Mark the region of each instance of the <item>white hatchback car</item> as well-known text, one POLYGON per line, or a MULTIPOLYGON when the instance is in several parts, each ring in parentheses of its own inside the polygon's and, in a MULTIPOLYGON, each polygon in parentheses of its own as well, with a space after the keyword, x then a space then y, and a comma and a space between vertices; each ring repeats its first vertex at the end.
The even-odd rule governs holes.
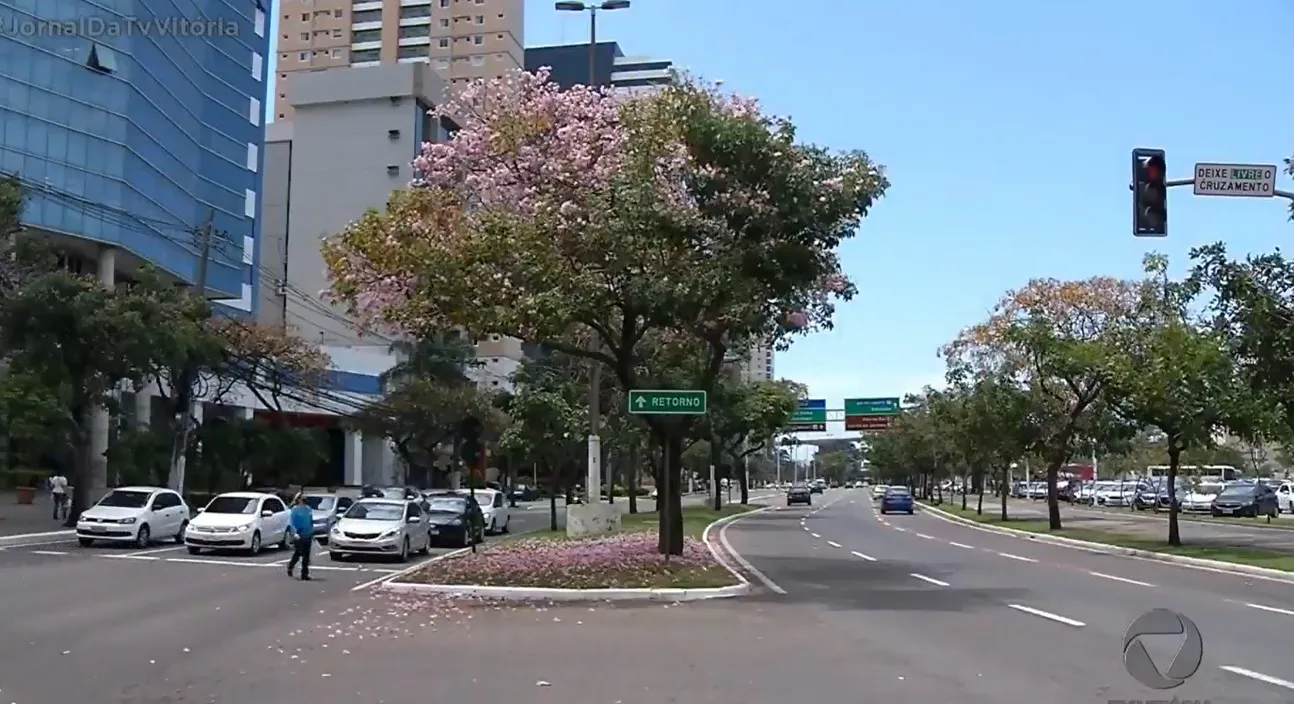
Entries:
POLYGON ((141 548, 147 547, 153 540, 173 539, 181 544, 190 516, 190 509, 179 494, 168 489, 143 486, 129 486, 115 488, 79 516, 76 526, 77 540, 82 547, 90 547, 95 541, 132 543, 141 548))
POLYGON ((289 511, 281 499, 274 495, 256 492, 233 492, 215 496, 189 523, 183 538, 190 554, 198 554, 203 549, 226 550, 242 550, 257 555, 266 544, 287 548, 290 538, 289 511))
MULTIPOLYGON (((503 492, 491 489, 476 489, 475 498, 482 511, 486 535, 506 534, 510 532, 510 526, 511 510, 504 497, 503 492)), ((458 493, 465 496, 471 495, 471 490, 459 490, 458 493)))

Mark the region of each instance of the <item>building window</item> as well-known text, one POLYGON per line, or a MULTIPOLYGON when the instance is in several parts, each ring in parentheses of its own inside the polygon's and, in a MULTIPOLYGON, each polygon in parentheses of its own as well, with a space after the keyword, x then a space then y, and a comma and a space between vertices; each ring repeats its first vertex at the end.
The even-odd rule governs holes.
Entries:
POLYGON ((264 37, 266 26, 266 16, 264 11, 259 8, 255 10, 254 17, 254 31, 257 37, 264 37))
POLYGON ((442 28, 448 28, 450 23, 448 19, 443 18, 439 20, 439 26, 442 28))
POLYGON ((431 16, 431 8, 426 5, 418 5, 416 6, 402 6, 400 10, 399 19, 417 19, 431 16))
POLYGON ((437 59, 435 63, 437 69, 449 69, 450 64, 448 59, 437 59))
POLYGON ((343 31, 340 29, 334 29, 332 32, 332 36, 335 38, 341 38, 343 35, 343 31))
POLYGON ((261 121, 262 113, 263 109, 262 108, 261 101, 257 98, 253 97, 249 99, 249 121, 254 125, 259 126, 261 121))
POLYGON ((377 62, 380 58, 380 54, 378 49, 369 49, 371 50, 351 51, 350 58, 352 64, 361 63, 377 62))
POLYGON ((484 15, 476 15, 474 19, 475 24, 480 25, 484 24, 484 15))
POLYGON ((475 55, 470 58, 472 66, 485 66, 485 57, 481 55, 475 55))
POLYGON ((310 38, 310 33, 308 32, 304 32, 300 33, 300 40, 304 41, 308 41, 310 38))
POLYGON ((102 73, 113 73, 118 69, 116 56, 112 49, 100 44, 92 45, 86 60, 85 65, 92 70, 102 73))
POLYGON ((448 8, 450 5, 450 0, 440 0, 440 7, 443 8, 448 8))
POLYGON ((253 218, 255 217, 256 202, 256 192, 251 189, 245 189, 245 206, 244 211, 246 217, 253 218))
POLYGON ((398 47, 398 59, 406 59, 427 57, 428 53, 427 47, 425 46, 402 46, 398 47))
POLYGON ((311 16, 307 13, 303 13, 301 17, 303 22, 308 22, 311 16))
POLYGON ((263 65, 263 58, 258 52, 253 52, 251 62, 251 72, 254 78, 258 81, 262 81, 263 65))
POLYGON ((334 48, 330 50, 330 57, 334 59, 341 58, 341 48, 334 48))
POLYGON ((259 158, 259 149, 257 145, 253 143, 248 143, 247 148, 247 159, 246 164, 249 171, 255 172, 258 170, 259 158))
POLYGON ((382 12, 379 8, 378 10, 368 10, 352 13, 352 24, 360 24, 372 22, 380 22, 382 19, 382 12))
POLYGON ((362 30, 352 32, 351 43, 356 44, 381 41, 381 30, 373 29, 375 30, 362 30))
POLYGON ((341 9, 334 9, 333 14, 334 18, 341 18, 343 15, 343 10, 341 9))
POLYGON ((446 38, 442 38, 438 40, 438 44, 439 48, 449 48, 449 40, 446 38))
POLYGON ((479 46, 483 44, 483 35, 475 35, 472 39, 472 44, 479 46))
POLYGON ((299 52, 297 57, 299 62, 308 62, 310 57, 308 52, 299 52))

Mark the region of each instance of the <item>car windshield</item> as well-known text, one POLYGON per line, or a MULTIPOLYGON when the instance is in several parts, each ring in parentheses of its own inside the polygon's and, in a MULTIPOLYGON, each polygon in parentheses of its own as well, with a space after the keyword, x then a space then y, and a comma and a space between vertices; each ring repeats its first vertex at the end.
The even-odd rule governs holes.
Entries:
POLYGON ((904 497, 909 495, 909 491, 905 488, 890 488, 886 490, 886 495, 889 496, 904 497))
POLYGON ((206 507, 204 512, 214 514, 254 514, 259 503, 259 498, 232 496, 216 496, 206 507))
POLYGON ((361 501, 351 506, 344 515, 345 518, 365 520, 384 521, 402 521, 406 513, 404 506, 395 503, 361 501))
POLYGON ((1252 496, 1255 492, 1255 487, 1251 486, 1231 486, 1224 489, 1219 495, 1219 497, 1238 498, 1252 496))
POLYGON ((313 495, 305 497, 306 504, 313 510, 325 511, 329 511, 333 510, 336 503, 336 497, 325 495, 313 495))
POLYGON ((468 499, 456 497, 432 497, 427 500, 427 510, 440 513, 462 513, 466 508, 468 499))
POLYGON ((115 490, 104 496, 96 506, 105 507, 136 508, 143 508, 147 503, 153 492, 115 490))

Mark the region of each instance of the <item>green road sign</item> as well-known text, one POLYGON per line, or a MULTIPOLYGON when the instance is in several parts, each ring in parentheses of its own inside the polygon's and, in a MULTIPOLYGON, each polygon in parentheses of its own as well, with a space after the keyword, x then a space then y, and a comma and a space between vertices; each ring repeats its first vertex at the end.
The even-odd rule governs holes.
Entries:
POLYGON ((859 399, 845 399, 845 416, 872 416, 897 415, 901 410, 901 403, 899 398, 863 398, 859 399))
POLYGON ((825 408, 801 408, 794 411, 790 420, 790 424, 795 425, 811 425, 822 424, 826 422, 827 413, 825 408))
POLYGON ((707 413, 707 392, 699 390, 630 390, 627 398, 630 414, 683 415, 703 415, 707 413))

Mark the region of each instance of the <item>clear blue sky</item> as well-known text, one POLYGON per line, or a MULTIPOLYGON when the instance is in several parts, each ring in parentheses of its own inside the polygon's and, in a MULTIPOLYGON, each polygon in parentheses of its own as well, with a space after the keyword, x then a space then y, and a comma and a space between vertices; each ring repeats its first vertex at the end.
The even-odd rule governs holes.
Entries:
MULTIPOLYGON (((943 366, 935 351, 961 328, 981 318, 1003 292, 1034 277, 1080 278, 1098 274, 1134 276, 1146 250, 1163 250, 1183 269, 1190 247, 1223 239, 1237 252, 1269 250, 1294 235, 1280 201, 1202 199, 1176 188, 1170 198, 1169 239, 1141 241, 1131 236, 1130 150, 1137 146, 1165 148, 1171 177, 1185 178, 1196 161, 1276 163, 1293 151, 1290 45, 1294 3, 1289 0, 1198 0, 1038 2, 1034 0, 633 0, 633 8, 601 15, 599 38, 618 41, 627 53, 673 59, 679 66, 762 99, 769 111, 792 116, 804 139, 840 149, 862 148, 888 167, 893 188, 843 252, 846 271, 859 285, 860 297, 838 310, 836 331, 799 341, 775 361, 778 375, 808 383, 812 394, 838 407, 844 397, 901 395, 942 379, 943 366)), ((553 12, 551 2, 527 1, 526 43, 530 46, 587 41, 587 22, 581 15, 553 12)))

